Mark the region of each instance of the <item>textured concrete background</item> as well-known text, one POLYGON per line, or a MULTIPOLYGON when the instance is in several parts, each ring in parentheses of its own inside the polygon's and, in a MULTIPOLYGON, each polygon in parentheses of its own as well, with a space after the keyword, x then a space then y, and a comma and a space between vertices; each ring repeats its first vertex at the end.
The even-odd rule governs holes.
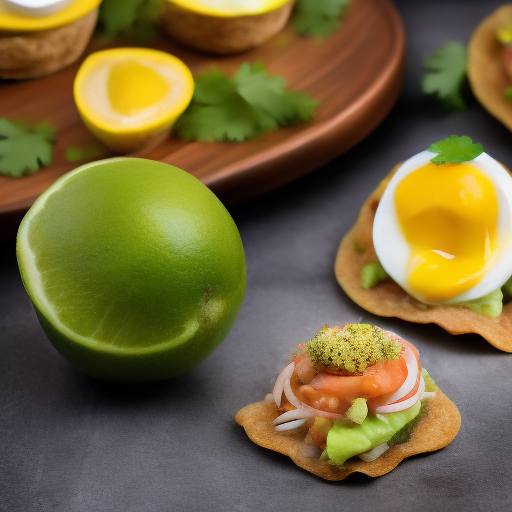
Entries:
POLYGON ((510 486, 512 442, 512 356, 498 351, 476 335, 450 336, 438 327, 413 325, 397 320, 375 318, 352 303, 339 289, 332 271, 337 244, 356 219, 360 205, 394 164, 426 148, 431 143, 453 133, 466 134, 483 144, 486 151, 510 167, 512 163, 512 135, 470 98, 468 111, 446 115, 420 93, 421 58, 451 39, 466 42, 479 21, 501 3, 493 0, 396 1, 407 32, 406 83, 398 104, 379 128, 358 146, 321 169, 281 189, 231 208, 245 246, 248 269, 248 288, 241 314, 226 341, 190 374, 166 383, 125 386, 106 384, 84 376, 55 351, 42 332, 20 279, 14 254, 14 242, 0 245, 0 511, 5 512, 29 511, 96 512, 228 511, 411 510, 509 510, 512 506, 510 486), (406 460, 388 475, 377 479, 356 477, 342 483, 328 483, 296 467, 289 459, 253 445, 233 419, 238 409, 268 393, 291 348, 315 334, 322 325, 366 321, 394 331, 418 346, 423 362, 444 392, 459 406, 463 423, 456 441, 439 452, 406 460))

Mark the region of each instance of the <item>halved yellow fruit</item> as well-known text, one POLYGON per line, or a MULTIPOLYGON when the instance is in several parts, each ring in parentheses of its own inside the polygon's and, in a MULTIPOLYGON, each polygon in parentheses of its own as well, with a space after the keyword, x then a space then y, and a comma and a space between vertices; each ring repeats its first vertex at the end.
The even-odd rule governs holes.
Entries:
POLYGON ((84 62, 77 73, 74 85, 74 98, 81 117, 89 130, 108 147, 116 152, 123 153, 134 151, 150 143, 156 137, 162 137, 167 134, 176 120, 183 112, 191 101, 194 85, 192 74, 186 65, 173 55, 157 50, 138 48, 119 48, 92 53, 84 62))
POLYGON ((163 18, 163 24, 168 33, 178 41, 191 47, 210 53, 228 54, 246 51, 262 44, 282 29, 288 20, 295 0, 167 0, 163 18))
POLYGON ((48 30, 63 26, 82 18, 95 9, 100 6, 101 0, 75 0, 67 6, 60 10, 52 14, 43 16, 33 16, 21 13, 12 9, 2 0, 0 0, 0 32, 34 32, 48 30))
POLYGON ((99 4, 102 0, 77 0, 61 10, 49 15, 37 17, 19 13, 9 8, 4 1, 0 0, 0 78, 11 79, 24 79, 41 77, 57 71, 75 62, 83 52, 89 41, 97 21, 99 4))

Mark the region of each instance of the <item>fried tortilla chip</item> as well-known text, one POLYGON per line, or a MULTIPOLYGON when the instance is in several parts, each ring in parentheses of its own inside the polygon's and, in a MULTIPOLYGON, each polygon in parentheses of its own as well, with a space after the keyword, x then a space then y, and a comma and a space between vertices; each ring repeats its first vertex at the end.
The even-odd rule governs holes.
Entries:
POLYGON ((339 246, 335 262, 335 275, 341 287, 350 298, 360 306, 371 313, 385 317, 395 317, 415 323, 435 323, 452 334, 477 333, 501 351, 512 352, 512 302, 505 304, 501 314, 493 319, 463 306, 455 305, 437 306, 427 305, 410 296, 398 285, 390 280, 383 281, 373 288, 367 289, 363 288, 361 280, 361 271, 366 264, 378 261, 373 245, 372 232, 374 216, 381 197, 388 183, 398 166, 396 166, 389 175, 370 196, 364 204, 355 225, 346 235, 339 246))
POLYGON ((457 407, 438 389, 434 398, 423 402, 418 421, 413 430, 410 437, 406 442, 392 446, 373 462, 365 462, 355 457, 347 461, 342 469, 320 459, 310 457, 310 447, 304 441, 308 430, 305 426, 298 429, 287 431, 278 431, 270 424, 279 414, 276 404, 270 400, 265 400, 247 406, 238 412, 235 419, 245 430, 249 438, 258 445, 288 456, 300 467, 322 478, 333 481, 342 480, 354 472, 363 473, 371 477, 381 476, 391 471, 406 457, 437 450, 447 446, 455 437, 460 427, 461 419, 457 407))
POLYGON ((496 35, 497 30, 512 26, 512 5, 504 5, 485 18, 473 33, 468 46, 468 57, 467 72, 471 88, 475 96, 486 110, 505 125, 512 132, 512 101, 504 96, 504 90, 512 84, 504 68, 501 54, 502 46, 496 35))

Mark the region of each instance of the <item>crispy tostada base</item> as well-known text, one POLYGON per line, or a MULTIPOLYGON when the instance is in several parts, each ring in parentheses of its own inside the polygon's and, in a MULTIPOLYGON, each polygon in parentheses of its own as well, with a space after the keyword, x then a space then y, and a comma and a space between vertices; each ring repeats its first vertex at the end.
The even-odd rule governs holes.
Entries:
POLYGON ((342 480, 354 472, 363 473, 372 477, 381 476, 391 471, 406 457, 437 450, 447 446, 455 437, 460 427, 461 419, 457 407, 438 389, 434 398, 423 402, 419 419, 408 441, 391 447, 373 462, 365 462, 355 457, 346 462, 342 469, 317 458, 311 458, 304 440, 308 431, 307 427, 289 431, 278 431, 270 424, 279 414, 276 404, 269 399, 248 405, 237 413, 235 419, 245 430, 250 439, 258 445, 288 456, 300 467, 322 478, 333 481, 342 480))
POLYGON ((356 223, 343 239, 338 249, 335 264, 335 275, 341 287, 350 298, 365 310, 377 315, 387 317, 395 317, 415 323, 435 323, 452 334, 477 333, 501 351, 512 352, 512 302, 505 304, 501 314, 496 318, 491 318, 462 306, 433 306, 424 304, 409 295, 399 286, 391 280, 387 280, 370 289, 363 288, 361 281, 361 271, 366 264, 378 261, 373 244, 372 231, 375 212, 387 184, 398 167, 396 166, 364 203, 356 223))
POLYGON ((503 65, 501 53, 502 46, 496 35, 498 29, 512 25, 512 5, 504 5, 485 18, 475 30, 468 45, 468 54, 467 73, 472 91, 477 99, 488 112, 504 124, 512 132, 512 101, 506 98, 504 92, 506 88, 512 85, 503 65))

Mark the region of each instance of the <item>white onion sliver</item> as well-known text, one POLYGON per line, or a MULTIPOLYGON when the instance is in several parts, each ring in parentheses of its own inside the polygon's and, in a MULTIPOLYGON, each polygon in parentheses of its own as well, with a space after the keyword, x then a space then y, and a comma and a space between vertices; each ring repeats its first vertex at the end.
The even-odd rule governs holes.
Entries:
POLYGON ((389 445, 385 442, 377 446, 371 450, 367 452, 358 455, 359 458, 366 462, 372 462, 389 449, 389 445))
POLYGON ((387 417, 381 414, 376 414, 376 417, 380 420, 389 425, 389 421, 387 417))
POLYGON ((312 413, 301 409, 293 409, 282 414, 272 421, 272 424, 277 425, 288 421, 300 419, 304 419, 315 416, 312 413))
POLYGON ((343 416, 341 414, 331 413, 314 408, 303 403, 295 396, 291 388, 289 376, 285 381, 283 386, 285 395, 289 402, 296 407, 305 411, 310 412, 315 416, 330 419, 339 419, 343 416))
POLYGON ((408 374, 405 380, 398 390, 393 393, 387 400, 387 403, 392 403, 404 397, 414 389, 420 369, 415 354, 409 346, 406 346, 404 353, 404 357, 407 367, 408 374))
POLYGON ((436 392, 428 392, 424 391, 421 397, 422 401, 424 399, 431 399, 435 397, 436 396, 436 392))
POLYGON ((283 386, 286 379, 290 378, 293 373, 295 366, 294 362, 292 362, 288 365, 287 365, 277 378, 275 382, 272 394, 275 402, 278 407, 280 407, 283 390, 283 386))
POLYGON ((405 410, 413 406, 417 403, 424 392, 425 388, 425 383, 422 375, 421 377, 418 390, 415 395, 408 399, 400 402, 396 402, 387 404, 376 408, 376 413, 381 414, 391 413, 398 412, 405 410))
POLYGON ((275 430, 284 431, 291 430, 297 428, 301 426, 305 423, 306 419, 302 419, 298 420, 292 421, 275 426, 275 430))

